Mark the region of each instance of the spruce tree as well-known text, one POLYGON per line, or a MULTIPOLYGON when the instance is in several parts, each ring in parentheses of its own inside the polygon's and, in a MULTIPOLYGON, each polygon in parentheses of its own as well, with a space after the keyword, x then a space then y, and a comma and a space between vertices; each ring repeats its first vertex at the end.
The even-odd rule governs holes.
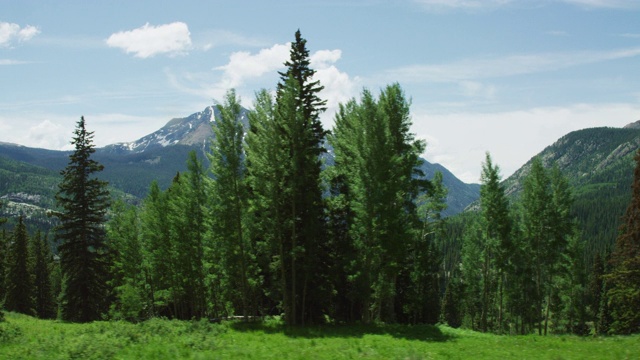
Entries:
POLYGON ((30 315, 34 315, 33 302, 33 283, 29 266, 29 256, 28 247, 29 237, 24 222, 23 215, 20 215, 11 240, 7 262, 6 278, 5 282, 6 286, 5 310, 17 312, 30 315))
POLYGON ((39 230, 32 239, 31 247, 32 269, 34 284, 33 290, 34 290, 35 310, 37 317, 44 319, 50 319, 55 318, 56 314, 54 294, 51 279, 51 268, 53 257, 47 237, 42 235, 39 230))
MULTIPOLYGON (((291 325, 321 321, 329 293, 324 211, 320 178, 322 146, 326 133, 318 116, 325 108, 325 102, 317 95, 322 89, 318 81, 313 80, 314 70, 310 68, 309 52, 306 47, 306 41, 297 30, 295 41, 291 43, 290 58, 285 64, 287 71, 280 73, 281 79, 277 87, 276 100, 272 110, 259 110, 254 117, 251 130, 247 138, 247 164, 252 192, 259 203, 257 207, 274 215, 269 219, 265 219, 265 211, 253 212, 257 217, 255 227, 264 229, 262 236, 266 242, 264 249, 268 249, 269 271, 273 287, 284 312, 287 323, 291 325), (267 159, 262 159, 258 152, 259 147, 272 150, 266 153, 267 159)), ((263 99, 258 98, 262 108, 269 103, 263 99)))
POLYGON ((640 332, 640 286, 640 149, 635 156, 636 164, 632 189, 632 197, 625 214, 610 262, 612 267, 611 273, 606 276, 608 290, 607 295, 610 302, 609 306, 611 310, 612 322, 610 331, 614 333, 625 334, 640 332))
POLYGON ((482 247, 482 275, 483 281, 482 298, 481 331, 488 331, 491 313, 495 313, 493 299, 497 298, 498 305, 496 322, 500 330, 502 326, 503 306, 503 289, 506 267, 511 249, 510 241, 511 223, 509 216, 508 202, 501 181, 500 170, 498 166, 493 164, 490 154, 487 151, 485 161, 482 166, 480 197, 480 204, 484 227, 484 237, 482 247))
POLYGON ((56 234, 61 243, 58 249, 60 258, 63 281, 61 299, 61 315, 63 320, 75 322, 87 322, 97 320, 106 312, 108 305, 106 300, 108 291, 107 284, 109 277, 108 250, 104 225, 106 221, 106 214, 109 204, 109 195, 106 182, 96 177, 97 173, 103 170, 103 166, 90 157, 96 151, 93 142, 93 132, 86 131, 85 120, 82 116, 76 126, 72 143, 75 149, 69 158, 69 164, 61 173, 63 178, 59 186, 56 201, 60 211, 55 214, 60 221, 56 234))

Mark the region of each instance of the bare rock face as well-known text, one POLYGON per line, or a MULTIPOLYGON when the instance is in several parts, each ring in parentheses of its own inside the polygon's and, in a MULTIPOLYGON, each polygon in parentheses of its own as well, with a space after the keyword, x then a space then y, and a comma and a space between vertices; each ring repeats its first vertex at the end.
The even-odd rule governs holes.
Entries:
POLYGON ((640 129, 640 120, 637 121, 632 123, 631 123, 623 127, 626 129, 640 129))

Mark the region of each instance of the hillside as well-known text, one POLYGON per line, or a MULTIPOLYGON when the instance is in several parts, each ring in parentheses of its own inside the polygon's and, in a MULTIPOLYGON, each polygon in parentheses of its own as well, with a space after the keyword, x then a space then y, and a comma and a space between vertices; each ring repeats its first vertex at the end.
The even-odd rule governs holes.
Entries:
MULTIPOLYGON (((622 128, 592 128, 572 132, 564 136, 538 154, 546 168, 556 164, 574 187, 574 213, 577 218, 589 252, 602 251, 612 246, 615 241, 619 221, 629 202, 634 165, 633 156, 640 147, 640 124, 635 123, 622 128)), ((522 190, 522 180, 530 172, 531 160, 504 181, 506 191, 513 199, 517 198, 522 190)))

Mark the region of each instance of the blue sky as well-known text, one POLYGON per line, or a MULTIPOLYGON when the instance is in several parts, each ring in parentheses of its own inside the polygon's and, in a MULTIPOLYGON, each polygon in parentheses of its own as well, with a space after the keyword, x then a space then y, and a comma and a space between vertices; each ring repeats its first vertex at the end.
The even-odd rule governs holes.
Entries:
POLYGON ((490 152, 505 178, 549 144, 570 131, 595 126, 619 127, 640 119, 640 0, 459 0, 195 1, 0 1, 0 141, 54 149, 68 148, 75 123, 83 114, 98 146, 134 140, 158 129, 172 118, 189 116, 220 99, 228 88, 235 87, 246 107, 251 107, 256 90, 274 88, 295 31, 301 29, 330 107, 322 121, 331 129, 336 105, 359 95, 364 87, 376 93, 388 83, 399 82, 412 100, 413 131, 429 143, 424 155, 429 161, 441 163, 466 182, 478 182, 485 151, 490 152))

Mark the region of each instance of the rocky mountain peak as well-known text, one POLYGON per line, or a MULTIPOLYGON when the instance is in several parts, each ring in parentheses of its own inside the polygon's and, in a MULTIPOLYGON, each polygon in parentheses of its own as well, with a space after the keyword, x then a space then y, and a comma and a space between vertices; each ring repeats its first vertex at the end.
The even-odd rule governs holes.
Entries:
POLYGON ((166 123, 162 128, 133 142, 110 145, 104 148, 110 152, 139 153, 155 149, 178 144, 191 146, 206 143, 213 135, 211 123, 215 122, 218 111, 215 106, 208 106, 203 111, 192 114, 184 118, 175 118, 166 123))
POLYGON ((640 120, 633 122, 623 127, 623 128, 628 129, 640 129, 640 120))

